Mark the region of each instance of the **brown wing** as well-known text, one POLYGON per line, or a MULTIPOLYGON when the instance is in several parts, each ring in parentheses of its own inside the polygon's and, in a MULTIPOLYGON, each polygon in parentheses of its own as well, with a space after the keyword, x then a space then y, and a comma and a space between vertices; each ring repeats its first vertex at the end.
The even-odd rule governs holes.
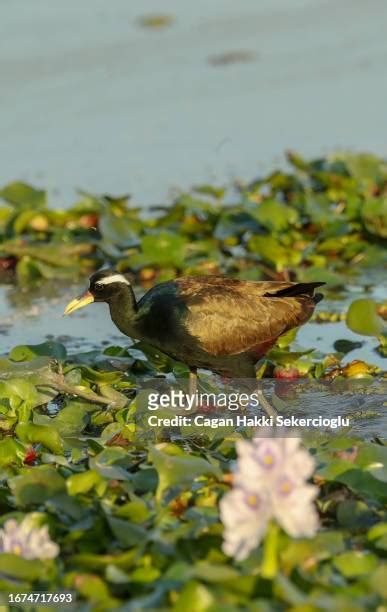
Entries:
POLYGON ((213 355, 231 355, 249 351, 261 343, 274 342, 276 338, 288 330, 307 321, 313 312, 316 301, 313 297, 314 288, 324 283, 259 282, 247 281, 217 277, 189 277, 175 280, 179 287, 179 293, 183 298, 189 313, 185 321, 185 327, 190 334, 197 338, 202 349, 213 355))

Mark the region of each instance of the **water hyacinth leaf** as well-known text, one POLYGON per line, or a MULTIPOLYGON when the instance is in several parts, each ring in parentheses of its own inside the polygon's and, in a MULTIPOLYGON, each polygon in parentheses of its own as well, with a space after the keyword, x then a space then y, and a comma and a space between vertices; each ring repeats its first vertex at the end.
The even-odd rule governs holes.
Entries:
POLYGON ((89 470, 84 472, 70 476, 66 481, 66 485, 69 495, 74 496, 80 494, 85 494, 89 492, 93 489, 96 489, 98 494, 101 495, 106 491, 107 484, 99 474, 93 470, 89 470))
POLYGON ((212 185, 208 184, 203 185, 195 186, 194 189, 195 192, 198 193, 211 196, 218 200, 222 199, 226 193, 226 189, 222 187, 216 187, 212 185))
POLYGON ((117 553, 104 555, 105 554, 82 553, 74 555, 71 560, 75 567, 80 567, 84 569, 98 570, 106 568, 109 565, 114 564, 117 568, 127 569, 133 566, 134 560, 137 553, 137 549, 131 549, 133 550, 123 552, 118 554, 117 553))
POLYGON ((28 362, 16 362, 6 359, 0 359, 0 381, 2 377, 6 380, 13 376, 17 378, 20 377, 31 379, 35 376, 44 377, 50 373, 50 366, 51 360, 48 358, 40 357, 28 362))
POLYGON ((356 465, 361 467, 368 472, 375 478, 383 482, 387 483, 387 446, 383 446, 375 444, 367 443, 362 446, 357 456, 356 465))
POLYGON ((364 343, 360 342, 356 342, 346 339, 339 339, 334 342, 334 349, 339 352, 345 354, 346 354, 354 350, 362 347, 364 343))
POLYGON ((18 555, 9 553, 0 553, 0 574, 11 577, 17 580, 25 580, 31 582, 38 580, 44 580, 47 575, 47 565, 41 561, 36 559, 30 560, 25 559, 18 555))
POLYGON ((185 584, 185 585, 180 593, 178 598, 174 606, 174 612, 207 612, 215 605, 216 599, 209 589, 199 582, 192 580, 185 584))
POLYGON ((289 247, 284 246, 271 236, 253 236, 248 243, 249 250, 261 256, 263 260, 268 262, 274 266, 277 271, 282 271, 284 268, 298 265, 302 260, 302 253, 289 247))
POLYGON ((382 319, 378 316, 376 304, 373 300, 367 299, 360 299, 352 302, 347 312, 346 323, 350 330, 361 335, 374 336, 380 336, 384 328, 382 319))
POLYGON ((42 190, 39 190, 23 182, 14 182, 9 184, 0 190, 0 198, 13 205, 19 208, 38 208, 46 206, 46 192, 42 190))
POLYGON ((204 561, 199 561, 192 570, 192 576, 205 582, 216 583, 223 583, 232 580, 237 580, 240 576, 236 570, 226 565, 215 564, 204 561))
POLYGON ((131 461, 125 449, 112 446, 114 447, 107 448, 90 460, 90 467, 98 472, 102 476, 105 478, 119 480, 131 480, 130 474, 127 472, 127 468, 131 465, 131 461))
POLYGON ((19 415, 23 418, 27 418, 29 410, 31 410, 36 404, 38 395, 34 385, 29 380, 21 378, 12 378, 0 383, 0 398, 4 398, 8 399, 12 409, 16 410, 25 411, 19 415))
POLYGON ((128 574, 114 565, 111 564, 106 567, 105 574, 106 579, 111 583, 116 584, 126 584, 130 582, 130 578, 128 574))
POLYGON ((147 583, 151 583, 158 579, 161 573, 160 570, 154 567, 141 567, 136 569, 132 572, 129 579, 133 582, 146 584, 147 583))
POLYGON ((252 214, 242 210, 240 211, 226 211, 222 213, 216 225, 214 233, 214 237, 219 240, 224 240, 231 237, 235 237, 246 232, 253 232, 255 233, 261 231, 261 226, 253 216, 252 214))
POLYGON ((141 523, 147 520, 150 516, 150 512, 146 505, 144 501, 138 498, 134 501, 128 502, 124 505, 120 506, 116 512, 116 516, 119 518, 125 518, 134 523, 141 523))
POLYGON ((51 357, 58 360, 65 360, 67 356, 67 351, 63 344, 56 342, 49 341, 35 345, 20 345, 13 348, 9 354, 9 359, 17 362, 26 361, 30 361, 36 357, 45 356, 51 357))
POLYGON ((67 401, 66 404, 54 418, 50 417, 49 416, 51 427, 55 428, 62 437, 74 436, 81 433, 87 425, 89 421, 89 412, 95 409, 89 403, 72 400, 73 401, 67 401))
POLYGON ((63 441, 57 430, 51 427, 44 425, 36 425, 32 423, 19 423, 16 427, 15 432, 21 441, 32 444, 41 444, 53 453, 60 454, 62 453, 64 449, 63 441))
POLYGON ((193 456, 183 452, 179 448, 172 445, 159 445, 150 449, 149 454, 149 459, 153 464, 157 471, 159 480, 156 497, 160 500, 164 492, 171 487, 192 485, 194 479, 201 475, 209 474, 219 478, 220 474, 219 469, 212 465, 206 460, 202 458, 193 456))
POLYGON ((370 573, 378 567, 378 561, 376 556, 371 553, 356 551, 340 553, 333 561, 334 566, 345 576, 351 578, 370 573))
POLYGON ((84 521, 84 527, 90 528, 94 523, 95 518, 92 518, 83 505, 75 498, 69 495, 65 491, 61 491, 49 499, 46 505, 50 510, 50 512, 62 517, 65 515, 75 522, 84 521))
POLYGON ((383 180, 387 172, 386 161, 370 153, 362 153, 340 152, 330 156, 330 159, 334 162, 342 162, 351 176, 360 181, 365 179, 377 183, 383 180))
POLYGON ((371 575, 369 579, 371 588, 377 593, 385 600, 387 599, 387 563, 381 563, 375 570, 371 575))
POLYGON ((97 609, 112 609, 117 608, 118 600, 111 597, 109 590, 105 582, 98 576, 94 574, 82 573, 75 573, 75 572, 66 576, 66 582, 65 586, 69 588, 74 588, 82 597, 86 599, 97 609))
POLYGON ((337 511, 337 520, 339 524, 346 528, 355 529, 370 526, 374 519, 374 514, 372 510, 368 508, 367 504, 361 501, 345 500, 338 504, 337 511))
POLYGON ((9 485, 18 505, 24 507, 32 504, 37 505, 46 501, 58 494, 65 491, 65 480, 54 467, 47 465, 42 465, 21 471, 18 475, 9 480, 9 485))
POLYGON ((38 264, 37 262, 26 258, 24 258, 17 262, 16 269, 16 274, 18 282, 21 286, 31 284, 37 281, 41 278, 41 275, 38 264))
POLYGON ((292 225, 296 225, 299 219, 299 214, 297 210, 275 200, 265 200, 259 204, 255 217, 259 222, 263 226, 269 230, 280 231, 285 230, 292 225))
POLYGON ((141 469, 135 473, 132 479, 134 491, 138 494, 146 493, 150 492, 154 493, 157 489, 158 483, 158 474, 156 470, 152 468, 146 469, 141 469))
POLYGON ((143 237, 141 244, 142 252, 149 262, 158 265, 173 265, 177 267, 181 267, 184 261, 185 254, 186 240, 184 237, 164 231, 157 234, 148 235, 143 237))
POLYGON ((10 466, 14 464, 17 465, 17 464, 22 465, 24 460, 25 452, 25 447, 16 440, 11 438, 7 438, 0 441, 0 467, 2 468, 10 466))
POLYGON ((284 601, 291 606, 290 609, 294 607, 297 611, 297 607, 304 606, 306 602, 306 597, 303 591, 293 582, 286 576, 284 574, 278 573, 275 578, 274 585, 274 596, 276 600, 284 601))
POLYGON ((335 288, 344 286, 346 282, 345 276, 339 273, 332 270, 326 269, 321 266, 312 266, 301 271, 299 275, 299 280, 306 282, 324 282, 328 288, 335 288))
POLYGON ((299 328, 294 328, 283 334, 277 339, 276 345, 279 349, 283 349, 289 347, 289 346, 295 339, 299 330, 299 328))
POLYGON ((301 365, 300 360, 303 357, 310 355, 313 353, 315 349, 308 349, 301 351, 292 351, 284 350, 277 348, 273 348, 267 353, 267 357, 271 360, 277 364, 284 365, 296 364, 301 365))
POLYGON ((35 229, 40 226, 41 228, 47 230, 49 223, 47 217, 44 216, 32 210, 24 210, 15 216, 12 222, 12 234, 21 234, 29 229, 35 229))
MULTIPOLYGON (((378 541, 387 537, 387 522, 381 522, 374 525, 368 530, 367 536, 367 540, 372 543, 376 543, 377 546, 378 541)), ((387 539, 386 542, 387 544, 387 539)))
POLYGON ((314 538, 306 539, 291 540, 284 549, 279 551, 282 566, 286 573, 290 573, 294 568, 303 566, 312 560, 316 563, 320 561, 332 558, 345 551, 345 542, 343 533, 337 530, 317 533, 314 538))
POLYGON ((115 371, 112 372, 100 371, 85 365, 81 365, 80 368, 84 377, 93 382, 110 384, 118 382, 122 377, 122 373, 115 371))
POLYGON ((139 525, 131 523, 125 520, 109 516, 106 517, 111 530, 122 547, 127 548, 146 542, 147 536, 147 531, 139 525))
POLYGON ((321 227, 326 227, 329 223, 329 214, 330 202, 325 194, 314 193, 310 193, 306 195, 305 202, 305 211, 308 216, 312 222, 321 227))
POLYGON ((133 231, 131 228, 131 224, 125 216, 119 216, 115 215, 110 212, 106 212, 101 217, 99 221, 99 231, 101 232, 103 240, 107 243, 119 248, 126 248, 134 245, 139 242, 136 230, 140 229, 140 224, 136 224, 133 231))
POLYGON ((368 472, 360 469, 347 469, 346 471, 338 475, 336 479, 337 481, 342 483, 349 487, 353 492, 366 500, 369 499, 373 499, 377 502, 382 503, 386 503, 387 499, 387 489, 384 480, 379 480, 368 472))
POLYGON ((383 198, 366 201, 361 210, 361 214, 364 225, 367 231, 381 238, 387 238, 387 197, 383 197, 383 198))
POLYGON ((115 389, 111 386, 106 384, 100 384, 99 387, 99 391, 102 397, 109 399, 117 407, 124 407, 129 402, 126 396, 115 389))

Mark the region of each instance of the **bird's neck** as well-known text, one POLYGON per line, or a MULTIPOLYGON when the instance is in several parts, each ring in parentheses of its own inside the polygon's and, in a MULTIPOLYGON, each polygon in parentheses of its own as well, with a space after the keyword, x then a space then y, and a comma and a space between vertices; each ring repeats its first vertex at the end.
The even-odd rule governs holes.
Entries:
POLYGON ((126 286, 109 301, 109 307, 112 320, 122 333, 137 339, 138 335, 136 328, 136 321, 138 309, 137 302, 131 286, 126 286))

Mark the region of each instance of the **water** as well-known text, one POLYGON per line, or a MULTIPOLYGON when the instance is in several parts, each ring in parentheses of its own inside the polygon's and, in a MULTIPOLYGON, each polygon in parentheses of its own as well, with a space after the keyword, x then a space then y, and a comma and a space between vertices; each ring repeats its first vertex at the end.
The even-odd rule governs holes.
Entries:
MULTIPOLYGON (((56 2, 52 0, 0 0, 0 76, 1 80, 0 145, 0 185, 19 178, 49 189, 51 205, 67 205, 73 201, 75 188, 118 194, 129 192, 143 206, 165 202, 175 190, 205 181, 228 183, 237 178, 248 179, 283 163, 281 155, 286 148, 295 148, 305 155, 320 155, 341 147, 353 150, 369 150, 384 155, 387 132, 385 117, 387 39, 385 35, 387 4, 382 0, 341 0, 272 0, 214 1, 148 0, 115 0, 114 4, 99 0, 56 2), (172 26, 158 31, 139 27, 138 17, 152 12, 170 14, 174 19, 172 26), (217 66, 208 59, 238 51, 240 61, 217 66)), ((103 342, 127 343, 110 321, 106 305, 98 304, 72 317, 62 318, 63 307, 80 288, 56 289, 54 282, 47 295, 30 300, 7 287, 0 287, 0 354, 17 344, 43 342, 47 335, 63 339, 72 350, 95 348, 103 342)), ((297 341, 302 345, 332 351, 335 338, 360 339, 341 323, 321 326, 310 323, 301 330, 297 341)), ((383 359, 373 350, 378 342, 367 338, 363 347, 348 354, 346 361, 359 358, 383 367, 383 359)))
POLYGON ((385 154, 387 127, 385 119, 387 40, 385 34, 387 4, 382 0, 291 0, 245 0, 237 3, 231 0, 184 2, 177 0, 117 0, 113 3, 97 0, 59 2, 52 0, 0 0, 0 72, 1 82, 0 143, 0 185, 18 177, 49 188, 52 203, 67 204, 74 198, 74 188, 81 187, 98 192, 131 193, 143 205, 164 202, 168 191, 203 181, 228 182, 236 177, 249 179, 278 163, 284 150, 290 147, 311 156, 342 147, 385 154), (157 31, 138 26, 138 16, 154 12, 173 15, 173 26, 157 31), (243 51, 251 61, 213 66, 207 58, 232 51, 243 51))

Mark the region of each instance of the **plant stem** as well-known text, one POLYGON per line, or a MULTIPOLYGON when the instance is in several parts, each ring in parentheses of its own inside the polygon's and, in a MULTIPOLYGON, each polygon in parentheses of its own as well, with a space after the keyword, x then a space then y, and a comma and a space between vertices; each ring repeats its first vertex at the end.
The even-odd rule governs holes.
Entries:
POLYGON ((261 574, 263 578, 269 579, 273 579, 276 575, 278 571, 278 551, 279 529, 278 525, 273 520, 269 525, 267 533, 264 541, 263 558, 261 569, 261 574))

